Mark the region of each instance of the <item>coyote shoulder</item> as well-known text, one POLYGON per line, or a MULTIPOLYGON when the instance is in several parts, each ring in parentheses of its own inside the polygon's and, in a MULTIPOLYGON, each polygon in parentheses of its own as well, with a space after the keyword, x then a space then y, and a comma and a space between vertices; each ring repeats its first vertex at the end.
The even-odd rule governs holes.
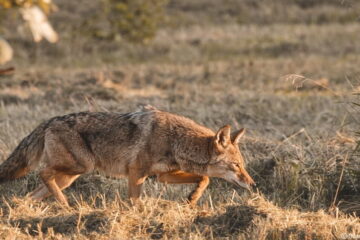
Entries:
POLYGON ((211 130, 185 117, 158 110, 150 105, 138 111, 127 113, 84 112, 76 113, 55 117, 42 123, 29 135, 22 140, 6 161, 0 165, 0 182, 14 179, 24 176, 35 168, 39 168, 39 174, 43 183, 29 195, 38 201, 52 195, 61 203, 67 205, 67 200, 61 191, 67 187, 82 174, 88 173, 96 169, 109 176, 127 176, 129 197, 135 200, 140 196, 142 185, 146 177, 155 175, 160 182, 171 183, 197 183, 197 187, 189 197, 189 202, 195 204, 209 183, 209 177, 219 177, 245 188, 255 183, 244 168, 243 159, 238 147, 238 142, 244 132, 244 128, 231 133, 228 125, 221 128, 215 133, 211 130))

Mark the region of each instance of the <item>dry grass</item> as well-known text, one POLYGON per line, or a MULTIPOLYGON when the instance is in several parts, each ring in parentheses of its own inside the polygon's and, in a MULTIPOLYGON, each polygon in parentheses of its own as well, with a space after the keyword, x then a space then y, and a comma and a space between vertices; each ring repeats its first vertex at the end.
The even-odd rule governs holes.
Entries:
MULTIPOLYGON (((186 196, 191 190, 191 186, 164 186, 150 179, 145 187, 144 206, 131 208, 126 199, 126 181, 106 178, 95 174, 82 177, 64 192, 70 197, 71 209, 62 209, 51 198, 43 203, 35 203, 25 198, 25 194, 34 189, 38 181, 36 174, 31 175, 25 179, 2 185, 0 190, 4 200, 1 204, 4 235, 9 231, 24 237, 37 237, 42 234, 46 238, 56 237, 109 238, 195 238, 202 239, 228 237, 234 238, 255 239, 259 236, 268 239, 288 238, 298 236, 303 239, 315 236, 320 239, 331 239, 332 234, 354 233, 359 226, 356 217, 331 217, 332 211, 328 211, 334 199, 344 159, 349 155, 335 204, 343 211, 349 213, 359 213, 358 197, 359 191, 359 159, 352 154, 355 144, 352 130, 357 128, 353 119, 358 113, 350 108, 346 96, 340 96, 344 89, 340 84, 337 97, 327 90, 309 89, 299 92, 290 88, 281 92, 275 88, 264 89, 261 93, 243 84, 235 84, 230 88, 221 84, 220 80, 204 81, 203 76, 209 74, 207 67, 200 66, 168 65, 155 66, 151 64, 144 66, 130 65, 105 69, 75 69, 71 71, 44 69, 20 72, 11 79, 4 78, 3 83, 10 82, 8 89, 18 89, 20 84, 24 84, 23 89, 41 89, 23 98, 8 90, 2 97, 4 103, 0 109, 1 117, 0 127, 2 160, 6 158, 19 141, 41 121, 55 115, 81 110, 126 111, 135 109, 138 103, 149 103, 190 117, 214 129, 228 122, 235 127, 245 126, 249 131, 241 145, 249 171, 256 181, 261 195, 251 202, 256 196, 243 195, 241 188, 234 190, 232 185, 220 180, 214 180, 196 208, 192 209, 183 203, 186 196), (290 219, 278 217, 286 214, 295 216, 290 219), (305 216, 293 209, 309 212, 305 216), (278 207, 271 205, 268 200, 274 201, 278 207), (348 222, 350 227, 343 228, 348 222), (311 232, 315 227, 316 233, 311 232)), ((224 64, 209 64, 211 68, 210 76, 225 73, 224 64)), ((226 72, 231 76, 235 72, 226 72)))
POLYGON ((231 199, 225 199, 220 203, 212 203, 208 201, 200 207, 192 208, 185 204, 158 198, 146 198, 143 203, 133 206, 117 197, 113 199, 108 199, 102 194, 92 198, 87 201, 80 198, 72 198, 73 208, 62 208, 53 202, 41 203, 35 203, 29 200, 15 198, 3 208, 3 219, 1 237, 20 238, 42 237, 52 239, 74 238, 85 239, 193 239, 217 239, 221 238, 240 239, 323 239, 344 238, 344 236, 357 236, 360 232, 360 222, 358 218, 335 213, 333 217, 322 210, 314 212, 300 212, 294 209, 281 209, 257 193, 246 197, 240 197, 235 192, 231 199))
POLYGON ((183 203, 193 186, 167 186, 150 179, 145 184, 142 204, 131 206, 126 197, 126 180, 107 178, 96 173, 80 177, 72 186, 65 190, 71 207, 62 209, 52 198, 38 204, 26 198, 26 194, 37 186, 39 179, 35 172, 23 179, 0 185, 0 238, 9 239, 283 239, 355 239, 360 237, 360 161, 356 151, 359 111, 351 102, 358 102, 357 95, 352 95, 359 84, 359 60, 360 46, 356 40, 359 27, 353 15, 359 4, 349 1, 339 6, 336 1, 314 1, 299 0, 286 3, 282 0, 269 2, 265 0, 254 7, 250 1, 225 1, 216 11, 206 5, 218 5, 219 1, 172 1, 167 11, 172 14, 153 42, 145 46, 133 45, 122 41, 112 42, 91 38, 81 26, 80 16, 87 16, 95 6, 93 1, 87 8, 76 9, 77 14, 72 13, 72 1, 59 2, 61 10, 53 16, 54 23, 61 32, 62 41, 54 46, 44 43, 36 45, 24 39, 27 33, 19 28, 16 34, 8 29, 3 31, 16 49, 14 76, 0 77, 0 161, 4 160, 22 139, 40 122, 53 116, 78 111, 132 111, 140 104, 148 103, 163 109, 187 116, 213 129, 228 123, 235 128, 247 127, 247 134, 240 146, 247 163, 247 168, 257 183, 257 193, 247 194, 222 180, 214 179, 196 207, 192 208, 183 203), (249 14, 239 19, 232 9, 241 9, 249 14), (289 12, 280 14, 280 7, 288 3, 289 12), (347 4, 354 4, 350 11, 347 4))

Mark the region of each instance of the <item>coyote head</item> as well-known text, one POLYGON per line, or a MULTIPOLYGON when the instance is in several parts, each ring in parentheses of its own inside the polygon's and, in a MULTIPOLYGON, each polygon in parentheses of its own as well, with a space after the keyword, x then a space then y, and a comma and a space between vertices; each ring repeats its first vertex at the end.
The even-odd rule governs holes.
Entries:
POLYGON ((249 190, 249 186, 255 183, 248 173, 245 169, 244 165, 244 161, 238 146, 238 142, 245 132, 243 128, 230 134, 230 126, 226 125, 218 130, 218 131, 212 140, 210 144, 210 152, 211 158, 207 170, 207 174, 211 177, 219 177, 224 179, 229 182, 233 183, 237 185, 245 188, 249 190))

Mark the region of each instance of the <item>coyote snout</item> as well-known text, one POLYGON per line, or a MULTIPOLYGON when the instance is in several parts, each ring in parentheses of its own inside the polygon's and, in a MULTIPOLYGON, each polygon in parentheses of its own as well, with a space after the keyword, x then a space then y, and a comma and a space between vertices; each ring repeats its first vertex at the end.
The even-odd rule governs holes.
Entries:
POLYGON ((238 146, 239 139, 244 135, 244 129, 230 133, 230 126, 226 126, 215 132, 187 118, 159 110, 153 107, 145 107, 138 111, 124 114, 118 113, 99 113, 84 112, 55 117, 39 125, 32 133, 22 140, 18 146, 8 158, 0 167, 0 183, 5 181, 22 177, 40 165, 39 174, 43 183, 29 195, 38 201, 52 195, 60 202, 67 205, 67 200, 61 191, 69 186, 82 174, 88 173, 96 169, 110 176, 128 176, 129 197, 135 200, 140 197, 142 184, 148 176, 156 176, 160 182, 169 183, 196 183, 197 187, 189 197, 190 203, 195 204, 209 184, 209 177, 219 177, 237 185, 248 189, 254 182, 245 169, 243 159, 238 146))

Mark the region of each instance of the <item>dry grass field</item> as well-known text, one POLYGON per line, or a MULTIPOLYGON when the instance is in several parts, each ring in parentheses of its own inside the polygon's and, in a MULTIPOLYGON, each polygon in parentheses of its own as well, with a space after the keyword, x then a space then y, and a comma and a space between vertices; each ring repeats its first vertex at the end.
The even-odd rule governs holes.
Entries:
POLYGON ((15 50, 15 58, 10 65, 16 67, 15 75, 0 77, 0 161, 5 160, 22 138, 41 122, 53 116, 80 111, 133 111, 141 104, 150 104, 162 109, 189 117, 213 129, 229 123, 234 128, 246 127, 247 132, 240 145, 249 172, 257 183, 257 189, 248 193, 220 179, 213 179, 197 206, 191 207, 184 202, 193 185, 164 185, 151 178, 146 181, 141 205, 132 206, 127 199, 127 180, 108 178, 97 173, 82 176, 65 191, 71 207, 63 208, 51 198, 41 202, 35 202, 25 196, 40 183, 35 172, 24 178, 0 186, 0 239, 299 239, 360 239, 360 159, 356 148, 359 129, 358 88, 360 81, 360 54, 359 31, 360 4, 356 1, 342 0, 315 1, 307 0, 218 1, 214 0, 185 1, 171 0, 167 5, 166 18, 153 41, 143 45, 132 44, 120 39, 112 41, 91 37, 92 23, 82 19, 91 17, 100 1, 60 1, 55 1, 60 9, 50 17, 62 40, 56 46, 45 42, 33 44, 25 27, 16 26, 15 14, 6 15, 2 20, 2 35, 7 38, 15 50))

